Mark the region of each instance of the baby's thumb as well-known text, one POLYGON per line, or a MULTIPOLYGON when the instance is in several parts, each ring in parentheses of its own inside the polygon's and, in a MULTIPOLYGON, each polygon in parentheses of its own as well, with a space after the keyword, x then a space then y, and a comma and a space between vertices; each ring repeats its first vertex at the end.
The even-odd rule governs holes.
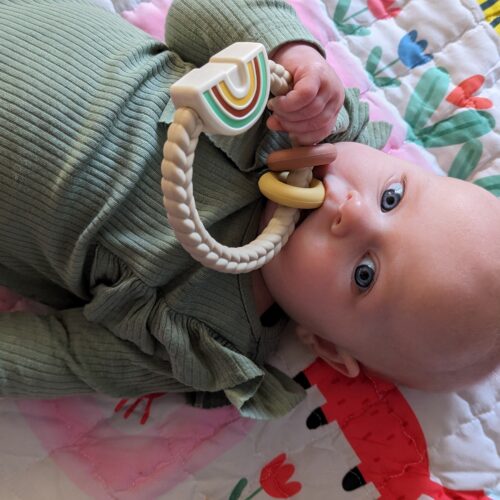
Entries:
POLYGON ((284 128, 282 124, 278 118, 274 115, 273 115, 268 118, 268 119, 266 123, 268 128, 272 130, 280 131, 284 130, 284 128))

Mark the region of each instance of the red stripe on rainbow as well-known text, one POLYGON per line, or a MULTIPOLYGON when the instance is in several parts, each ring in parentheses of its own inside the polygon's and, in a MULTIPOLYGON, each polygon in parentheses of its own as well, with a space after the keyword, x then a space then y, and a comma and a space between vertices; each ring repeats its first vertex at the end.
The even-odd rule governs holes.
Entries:
POLYGON ((252 62, 253 69, 256 80, 256 87, 254 95, 250 103, 244 108, 240 109, 236 109, 226 102, 216 85, 211 88, 211 91, 217 103, 224 109, 226 113, 236 118, 240 118, 244 117, 250 113, 255 107, 260 95, 261 91, 261 74, 258 67, 257 62, 257 58, 254 58, 252 62))

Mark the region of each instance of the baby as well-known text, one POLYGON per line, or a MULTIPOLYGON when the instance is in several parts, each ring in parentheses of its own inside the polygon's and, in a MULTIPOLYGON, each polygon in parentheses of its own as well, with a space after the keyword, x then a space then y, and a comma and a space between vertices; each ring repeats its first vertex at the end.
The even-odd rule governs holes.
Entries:
MULTIPOLYGON (((303 220, 280 255, 260 272, 238 276, 221 274, 198 266, 180 247, 167 223, 162 204, 160 164, 166 129, 173 111, 167 88, 193 67, 235 41, 262 41, 273 58, 291 72, 296 86, 287 96, 272 99, 267 124, 273 130, 286 130, 298 144, 312 144, 329 136, 345 95, 339 81, 286 2, 241 0, 231 2, 179 0, 170 7, 166 47, 87 1, 12 1, 0 8, 0 282, 58 308, 54 315, 0 314, 0 390, 3 395, 48 397, 97 391, 121 397, 159 391, 186 392, 190 403, 205 407, 231 403, 246 417, 269 418, 285 414, 305 396, 301 387, 264 361, 276 347, 288 318, 272 315, 274 299, 300 325, 299 333, 319 354, 350 376, 356 375, 359 363, 393 380, 419 387, 447 387, 476 380, 498 365, 498 290, 494 277, 498 265, 499 209, 495 198, 475 186, 432 175, 356 142, 338 144, 338 158, 321 172, 327 191, 326 203, 303 220)), ((200 137, 194 167, 194 191, 205 226, 223 243, 236 246, 254 238, 263 210, 256 182, 266 155, 283 143, 283 136, 267 130, 262 123, 237 138, 200 137)), ((351 94, 345 96, 350 123, 340 138, 360 142, 377 134, 363 134, 371 125, 358 118, 367 112, 351 94)))

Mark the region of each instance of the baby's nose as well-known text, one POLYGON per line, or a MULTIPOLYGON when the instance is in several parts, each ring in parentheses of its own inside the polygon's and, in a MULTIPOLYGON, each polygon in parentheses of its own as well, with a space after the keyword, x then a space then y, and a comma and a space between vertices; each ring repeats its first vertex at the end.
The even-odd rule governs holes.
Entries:
POLYGON ((345 200, 341 203, 338 210, 333 219, 331 229, 332 233, 337 236, 344 236, 352 232, 368 231, 372 224, 367 206, 362 196, 356 191, 349 191, 346 196, 345 200))

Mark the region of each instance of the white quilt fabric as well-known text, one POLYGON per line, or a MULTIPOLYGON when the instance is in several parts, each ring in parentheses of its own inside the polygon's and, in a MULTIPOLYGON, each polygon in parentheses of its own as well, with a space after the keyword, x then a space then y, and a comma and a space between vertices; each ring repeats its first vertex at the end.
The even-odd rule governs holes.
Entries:
MULTIPOLYGON (((291 498, 309 500, 340 499, 500 499, 500 372, 470 389, 452 393, 430 394, 398 387, 362 376, 355 380, 345 379, 306 352, 289 336, 272 362, 310 387, 306 401, 287 417, 269 423, 241 419, 231 407, 207 411, 186 407, 179 396, 155 394, 133 401, 94 396, 40 401, 0 399, 0 499, 167 499, 171 500, 291 498)), ((393 131, 386 150, 435 171, 478 182, 500 196, 500 91, 498 80, 500 69, 500 38, 494 27, 494 13, 500 14, 498 2, 466 0, 352 0, 289 0, 306 26, 324 46, 329 60, 347 86, 357 86, 370 106, 372 118, 392 122, 393 131)), ((99 0, 109 8, 115 7, 126 19, 160 38, 169 0, 147 2, 99 0)), ((0 310, 10 310, 37 307, 6 290, 0 289, 0 310)))

